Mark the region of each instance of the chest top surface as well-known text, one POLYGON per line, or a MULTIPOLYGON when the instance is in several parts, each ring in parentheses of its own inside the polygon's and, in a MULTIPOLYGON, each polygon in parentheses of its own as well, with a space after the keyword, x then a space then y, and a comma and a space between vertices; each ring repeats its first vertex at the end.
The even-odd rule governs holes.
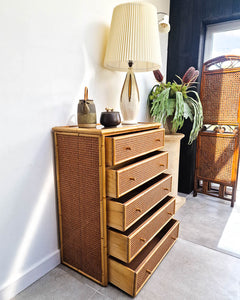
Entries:
POLYGON ((141 131, 145 130, 156 129, 161 127, 161 123, 139 123, 135 125, 121 125, 116 127, 112 127, 106 128, 101 125, 96 125, 96 128, 80 128, 76 125, 77 126, 60 126, 52 128, 53 132, 63 132, 67 133, 84 134, 98 135, 105 136, 109 135, 127 133, 141 131))

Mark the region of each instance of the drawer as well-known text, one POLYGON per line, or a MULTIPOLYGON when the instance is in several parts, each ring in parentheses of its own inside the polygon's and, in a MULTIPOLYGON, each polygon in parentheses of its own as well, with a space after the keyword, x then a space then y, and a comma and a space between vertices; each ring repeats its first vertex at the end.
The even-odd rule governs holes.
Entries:
POLYGON ((106 143, 106 162, 107 166, 112 166, 123 162, 128 160, 148 153, 159 149, 164 146, 164 129, 157 129, 153 130, 131 134, 121 135, 113 137, 106 137, 105 141, 106 143))
POLYGON ((125 262, 131 262, 134 258, 154 237, 161 229, 172 217, 175 213, 175 198, 168 196, 129 229, 123 233, 112 229, 108 229, 108 254, 125 262))
POLYGON ((144 156, 145 158, 137 161, 129 165, 124 166, 119 168, 117 167, 110 169, 110 168, 106 170, 107 184, 107 196, 115 198, 118 198, 123 195, 158 175, 163 172, 167 170, 168 166, 168 152, 163 152, 158 151, 153 155, 144 156))
POLYGON ((154 206, 170 193, 172 189, 172 176, 167 174, 160 174, 160 175, 151 180, 128 194, 120 198, 116 201, 115 199, 107 199, 107 222, 110 227, 117 229, 121 231, 125 231, 133 224, 138 220, 154 206))
POLYGON ((178 236, 179 226, 179 222, 173 219, 171 219, 163 229, 159 233, 143 250, 131 263, 126 264, 119 261, 111 257, 109 259, 109 282, 110 282, 132 296, 136 296, 137 294, 149 278, 159 264, 168 252, 175 242, 178 236))

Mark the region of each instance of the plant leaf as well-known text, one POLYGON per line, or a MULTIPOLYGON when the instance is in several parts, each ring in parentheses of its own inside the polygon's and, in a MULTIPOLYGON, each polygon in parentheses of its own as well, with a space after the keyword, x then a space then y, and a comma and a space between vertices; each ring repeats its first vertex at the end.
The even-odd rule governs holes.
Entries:
POLYGON ((196 101, 193 97, 189 97, 185 100, 187 101, 189 105, 191 105, 194 111, 194 117, 192 129, 190 133, 189 141, 188 144, 192 144, 193 141, 197 138, 198 134, 201 129, 203 125, 203 114, 201 102, 198 94, 196 91, 192 91, 195 95, 197 99, 196 101))
POLYGON ((150 99, 150 97, 153 93, 153 92, 157 86, 158 87, 159 87, 158 83, 157 85, 154 85, 149 94, 147 100, 147 104, 149 107, 150 109, 152 105, 152 101, 154 101, 150 99))
POLYGON ((167 116, 168 99, 169 97, 170 88, 166 88, 168 89, 163 90, 153 102, 150 111, 151 116, 156 120, 156 121, 165 123, 167 116))
POLYGON ((172 126, 173 130, 177 130, 181 128, 183 126, 184 120, 184 101, 182 92, 177 91, 176 94, 176 107, 174 117, 172 122, 172 126))
POLYGON ((176 104, 176 99, 172 98, 169 98, 168 101, 168 106, 166 107, 166 111, 167 117, 173 115, 175 110, 176 104))
POLYGON ((191 121, 192 123, 194 119, 193 112, 194 114, 194 109, 189 105, 187 101, 184 101, 184 117, 186 120, 188 117, 191 121))

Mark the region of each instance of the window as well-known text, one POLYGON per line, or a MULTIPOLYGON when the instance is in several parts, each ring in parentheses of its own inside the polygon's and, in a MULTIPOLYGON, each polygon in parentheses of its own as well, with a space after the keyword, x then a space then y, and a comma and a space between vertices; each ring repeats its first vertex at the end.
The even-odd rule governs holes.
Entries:
POLYGON ((240 55, 240 20, 235 20, 237 21, 232 21, 214 24, 208 25, 207 28, 205 44, 204 62, 212 58, 220 56, 229 54, 240 55))

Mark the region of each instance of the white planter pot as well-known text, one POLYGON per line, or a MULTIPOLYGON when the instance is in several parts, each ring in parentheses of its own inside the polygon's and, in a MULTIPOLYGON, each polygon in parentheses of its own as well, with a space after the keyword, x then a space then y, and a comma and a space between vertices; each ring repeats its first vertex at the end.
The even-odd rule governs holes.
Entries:
POLYGON ((163 149, 163 150, 168 151, 168 156, 169 154, 168 161, 168 168, 167 172, 172 175, 172 193, 171 193, 175 198, 176 196, 176 211, 185 203, 186 199, 185 197, 182 197, 178 195, 178 182, 179 166, 180 146, 180 142, 181 140, 184 136, 184 134, 179 133, 175 133, 173 134, 166 134, 165 137, 165 145, 163 149))

